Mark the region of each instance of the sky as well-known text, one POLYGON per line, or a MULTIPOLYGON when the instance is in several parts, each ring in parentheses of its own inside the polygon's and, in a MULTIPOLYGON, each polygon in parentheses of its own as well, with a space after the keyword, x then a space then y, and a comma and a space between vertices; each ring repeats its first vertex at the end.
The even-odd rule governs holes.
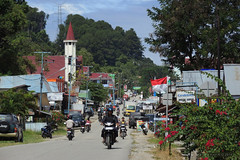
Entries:
POLYGON ((114 28, 118 26, 122 27, 125 31, 133 28, 137 34, 138 37, 140 38, 143 45, 145 47, 144 56, 149 58, 157 65, 162 65, 161 58, 158 53, 153 53, 149 51, 149 45, 144 42, 144 38, 149 37, 149 34, 153 33, 155 29, 151 26, 153 22, 147 14, 147 9, 151 9, 153 7, 160 7, 158 0, 26 0, 31 7, 35 7, 49 15, 46 27, 46 31, 51 41, 55 41, 58 31, 59 16, 58 11, 61 6, 61 19, 62 23, 65 21, 68 14, 78 14, 86 18, 96 20, 94 21, 103 20, 110 24, 114 28))

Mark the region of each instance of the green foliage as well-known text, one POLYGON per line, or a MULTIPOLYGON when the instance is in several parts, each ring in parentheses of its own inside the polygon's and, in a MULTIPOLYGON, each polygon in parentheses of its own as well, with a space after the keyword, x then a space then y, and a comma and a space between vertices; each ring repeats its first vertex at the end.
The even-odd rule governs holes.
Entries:
MULTIPOLYGON (((103 101, 106 101, 108 97, 108 90, 105 88, 104 88, 102 84, 98 83, 96 83, 89 81, 88 84, 88 88, 91 92, 91 97, 93 98, 91 98, 94 102, 98 104, 103 101)), ((86 82, 85 80, 81 86, 80 85, 81 89, 82 90, 86 90, 86 82)))
POLYGON ((153 6, 152 10, 148 9, 148 15, 154 23, 155 32, 150 37, 145 39, 151 46, 151 51, 159 53, 162 56, 166 58, 166 63, 179 67, 182 70, 210 68, 217 68, 217 61, 218 57, 217 50, 217 42, 218 31, 217 22, 219 25, 219 31, 221 59, 221 65, 224 63, 239 63, 239 26, 240 18, 238 13, 239 11, 240 1, 234 1, 222 0, 216 1, 208 0, 204 1, 194 0, 190 1, 186 0, 177 1, 179 0, 158 0, 160 4, 159 8, 153 6), (185 64, 185 59, 186 55, 190 58, 191 64, 185 64))
POLYGON ((78 39, 77 46, 77 50, 81 50, 81 48, 85 48, 88 52, 92 54, 93 60, 96 64, 103 66, 115 66, 117 60, 120 56, 124 55, 130 59, 139 59, 139 60, 143 58, 143 48, 141 44, 140 40, 133 29, 127 30, 129 31, 125 31, 120 27, 116 27, 114 30, 109 23, 102 21, 95 21, 91 19, 86 19, 79 15, 68 15, 67 19, 64 25, 59 26, 59 33, 57 39, 55 43, 56 47, 63 51, 63 45, 59 44, 66 38, 67 30, 71 21, 74 32, 75 39, 78 39))
POLYGON ((46 19, 49 17, 43 11, 39 12, 37 8, 32 8, 22 1, 4 0, 0 2, 0 7, 1 11, 0 12, 0 62, 1 64, 0 69, 0 73, 4 75, 10 75, 25 74, 27 70, 35 70, 32 64, 22 56, 28 55, 32 55, 34 51, 53 51, 51 41, 50 43, 48 36, 45 31, 46 19))
POLYGON ((0 92, 0 112, 9 113, 13 113, 17 115, 24 116, 28 115, 29 108, 35 110, 37 107, 35 103, 35 98, 32 93, 24 90, 10 89, 10 90, 2 92, 0 92))

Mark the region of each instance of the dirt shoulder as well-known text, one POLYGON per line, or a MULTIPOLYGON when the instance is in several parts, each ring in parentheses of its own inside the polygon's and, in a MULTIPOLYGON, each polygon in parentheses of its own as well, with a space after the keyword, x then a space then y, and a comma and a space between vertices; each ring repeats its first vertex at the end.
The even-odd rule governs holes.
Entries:
POLYGON ((172 154, 170 157, 168 148, 167 146, 165 150, 160 150, 159 145, 153 142, 148 141, 151 140, 149 139, 153 140, 154 136, 152 132, 149 132, 148 135, 143 135, 143 133, 138 131, 133 131, 131 134, 133 141, 130 155, 129 156, 129 160, 181 160, 185 158, 179 153, 179 147, 177 144, 173 144, 172 147, 172 154))
POLYGON ((133 131, 131 134, 131 136, 133 140, 130 156, 129 154, 129 160, 154 160, 153 157, 152 151, 154 148, 154 144, 150 144, 148 141, 149 138, 153 137, 153 134, 143 135, 143 133, 139 131, 133 131))

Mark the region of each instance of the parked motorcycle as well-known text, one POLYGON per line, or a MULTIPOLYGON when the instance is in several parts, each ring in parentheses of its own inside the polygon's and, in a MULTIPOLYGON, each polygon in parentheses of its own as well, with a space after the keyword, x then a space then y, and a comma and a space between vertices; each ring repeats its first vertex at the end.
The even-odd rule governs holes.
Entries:
POLYGON ((144 124, 140 125, 140 126, 144 134, 147 135, 148 130, 144 124))
POLYGON ((126 136, 127 134, 126 130, 127 132, 126 126, 124 125, 120 125, 120 135, 122 138, 123 140, 126 136))
POLYGON ((50 124, 47 125, 42 128, 41 129, 41 134, 43 138, 49 137, 51 139, 52 138, 52 134, 54 131, 52 129, 50 124))
POLYGON ((104 124, 105 134, 105 145, 109 148, 107 149, 111 149, 111 148, 114 143, 114 135, 115 137, 114 132, 114 127, 115 127, 113 123, 109 122, 108 122, 104 124))
POLYGON ((91 129, 91 124, 88 122, 86 122, 85 127, 86 127, 86 131, 89 132, 91 129))
POLYGON ((67 130, 67 137, 69 140, 69 141, 73 139, 74 135, 74 133, 73 129, 69 128, 67 130))

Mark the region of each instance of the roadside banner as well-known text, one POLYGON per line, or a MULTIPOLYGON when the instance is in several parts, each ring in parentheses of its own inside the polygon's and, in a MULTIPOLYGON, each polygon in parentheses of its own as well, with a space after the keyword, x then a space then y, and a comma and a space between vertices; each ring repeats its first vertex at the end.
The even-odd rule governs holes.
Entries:
POLYGON ((148 123, 141 120, 137 120, 137 131, 141 131, 141 129, 140 125, 144 124, 147 129, 148 127, 148 123))

